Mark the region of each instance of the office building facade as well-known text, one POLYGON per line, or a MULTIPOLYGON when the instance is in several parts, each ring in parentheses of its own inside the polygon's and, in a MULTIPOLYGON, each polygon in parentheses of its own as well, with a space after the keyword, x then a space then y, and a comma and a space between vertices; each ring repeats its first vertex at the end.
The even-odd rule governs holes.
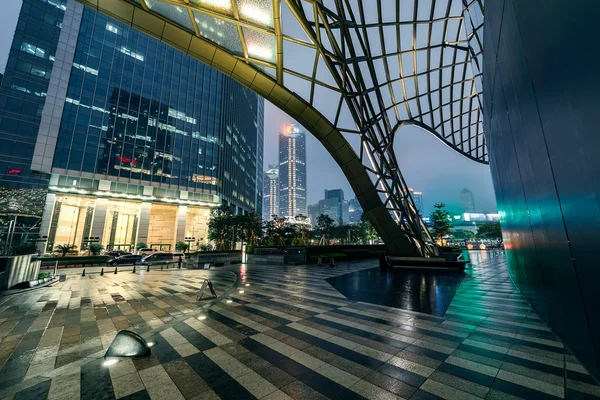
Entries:
POLYGON ((359 199, 353 198, 355 199, 350 199, 348 203, 349 223, 352 224, 356 224, 360 223, 363 211, 359 201, 357 200, 359 199))
POLYGON ((338 225, 344 225, 344 195, 343 190, 339 189, 329 190, 325 189, 324 192, 324 199, 319 201, 319 213, 330 216, 334 221, 338 225))
POLYGON ((264 221, 268 221, 272 219, 274 215, 278 215, 279 210, 278 206, 279 192, 279 172, 278 165, 269 165, 263 176, 263 214, 262 216, 264 221))
POLYGON ((313 205, 309 205, 307 208, 308 216, 310 219, 311 227, 314 229, 317 223, 318 218, 320 214, 320 208, 319 204, 315 204, 313 205))
POLYGON ((415 189, 409 188, 409 191, 411 195, 416 208, 419 213, 420 217, 424 216, 424 214, 423 197, 422 192, 416 191, 413 190, 415 189))
MULTIPOLYGON (((70 0, 55 7, 56 0, 46 2, 25 0, 19 22, 38 16, 41 2, 44 9, 57 8, 63 15, 54 38, 55 50, 48 52, 41 42, 26 42, 16 34, 13 50, 22 48, 47 64, 47 94, 38 101, 39 129, 32 128, 28 159, 23 161, 21 178, 30 177, 40 182, 16 183, 20 191, 36 184, 43 209, 39 230, 39 249, 50 252, 58 244, 73 244, 84 250, 90 242, 99 242, 108 249, 133 249, 138 242, 163 250, 173 249, 176 241, 187 241, 193 249, 207 241, 207 222, 211 207, 227 204, 237 213, 252 212, 262 207, 262 98, 220 73, 148 36, 70 0), (50 54, 47 60, 37 54, 50 54)), ((27 88, 26 96, 33 99, 40 89, 27 88)), ((3 90, 14 86, 14 79, 5 79, 3 90)), ((2 187, 10 187, 3 178, 2 187)))
POLYGON ((460 203, 463 210, 463 211, 468 213, 475 212, 475 206, 474 195, 469 189, 465 188, 460 192, 460 203))
POLYGON ((5 241, 11 235, 15 236, 15 242, 31 239, 37 235, 39 222, 43 212, 49 179, 48 175, 37 173, 31 169, 31 161, 46 97, 64 15, 66 8, 66 0, 41 1, 37 0, 23 0, 21 11, 17 24, 0 90, 0 228, 5 241))
POLYGON ((298 124, 287 124, 279 135, 279 216, 293 218, 298 215, 307 215, 306 188, 306 136, 298 124))

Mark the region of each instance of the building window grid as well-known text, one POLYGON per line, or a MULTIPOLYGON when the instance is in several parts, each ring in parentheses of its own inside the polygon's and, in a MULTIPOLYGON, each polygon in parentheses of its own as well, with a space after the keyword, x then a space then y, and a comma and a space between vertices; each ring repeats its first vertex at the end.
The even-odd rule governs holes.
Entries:
MULTIPOLYGON (((177 107, 178 103, 187 104, 193 103, 193 108, 200 111, 199 126, 198 130, 204 138, 215 137, 214 133, 218 131, 218 118, 211 118, 206 113, 215 113, 216 107, 211 101, 198 103, 195 100, 200 96, 194 95, 194 99, 189 98, 186 93, 178 93, 177 90, 165 93, 166 89, 165 85, 166 77, 162 83, 153 80, 151 92, 155 92, 155 87, 161 87, 157 94, 158 99, 164 98, 166 94, 170 94, 169 105, 177 107), (204 119, 208 119, 206 129, 201 129, 204 123, 204 119)), ((195 161, 193 170, 200 174, 214 178, 216 172, 212 166, 216 163, 218 155, 214 148, 214 141, 208 144, 208 140, 201 140, 197 145, 200 152, 197 151, 187 159, 195 161)), ((195 74, 195 80, 200 76, 203 80, 203 85, 208 91, 204 97, 209 99, 213 99, 217 97, 214 92, 220 89, 220 85, 210 85, 211 80, 219 80, 210 72, 207 73, 207 67, 202 70, 198 70, 195 74), (219 86, 214 88, 211 86, 219 86)), ((155 143, 154 150, 162 150, 162 153, 169 153, 169 149, 175 145, 181 148, 185 148, 189 151, 193 146, 188 145, 191 141, 185 137, 183 138, 172 135, 170 142, 164 141, 160 147, 155 143)), ((111 83, 114 82, 114 76, 118 71, 121 72, 121 88, 123 88, 125 82, 128 63, 124 62, 115 63, 114 58, 121 56, 113 49, 113 61, 108 81, 111 83)), ((184 183, 193 188, 205 189, 206 188, 214 190, 214 185, 207 184, 203 182, 184 182, 181 177, 176 179, 169 179, 162 177, 160 181, 166 183, 182 185, 184 183)), ((160 57, 154 57, 151 67, 146 64, 142 70, 143 75, 141 79, 147 79, 146 77, 152 73, 152 69, 156 70, 157 66, 160 62, 160 57)), ((187 167, 182 164, 172 166, 171 170, 180 171, 188 171, 190 177, 193 172, 188 161, 187 167)), ((139 42, 132 42, 132 39, 137 40, 140 35, 130 35, 129 39, 125 45, 135 49, 140 47, 139 42)), ((101 132, 102 138, 107 137, 117 138, 115 132, 119 126, 113 126, 113 129, 101 132)), ((125 145, 127 142, 125 135, 119 141, 117 145, 111 145, 109 151, 114 152, 120 144, 122 149, 127 148, 125 145)), ((105 61, 109 46, 103 46, 99 55, 100 63, 105 61)), ((137 112, 138 117, 143 113, 142 104, 135 110, 132 109, 131 98, 128 105, 129 112, 137 112)), ((80 83, 79 98, 83 98, 85 82, 85 77, 80 83)), ((70 150, 73 149, 75 138, 78 132, 74 131, 68 146, 70 150)), ((120 170, 118 174, 119 177, 129 177, 133 174, 129 171, 120 170)), ((80 107, 72 107, 75 112, 75 121, 78 121, 80 117, 80 107)), ((92 33, 87 39, 86 47, 90 48, 90 43, 94 41, 94 36, 92 33)), ((132 149, 139 147, 141 140, 136 138, 132 144, 132 149)), ((68 167, 77 165, 70 159, 63 163, 68 167)), ((179 65, 180 71, 171 71, 177 74, 183 75, 183 67, 179 65)), ((161 161, 163 170, 168 169, 163 158, 161 161)), ((135 127, 136 132, 140 132, 139 119, 135 127)), ((135 60, 132 68, 137 68, 137 65, 140 61, 135 60)), ((88 63, 92 53, 88 51, 88 57, 85 63, 88 63)), ((163 60, 172 60, 174 57, 164 57, 163 60)), ((187 66, 186 71, 190 75, 190 70, 194 71, 187 66)), ((109 31, 104 29, 102 34, 106 35, 109 31)), ((96 154, 96 160, 100 159, 98 152, 96 154)), ((97 161, 93 171, 97 170, 97 161)), ((85 148, 89 142, 85 142, 84 147, 85 148)), ((85 168, 79 163, 79 168, 85 168)), ((116 46, 120 45, 117 39, 116 46)), ((149 128, 144 131, 148 134, 149 128)), ((109 92, 105 95, 108 99, 109 92)), ((155 177, 149 178, 156 181, 155 177)), ((89 23, 88 19, 83 23, 89 23)), ((109 159, 115 158, 110 155, 109 159)), ((96 100, 92 98, 92 103, 96 100)), ((115 111, 119 111, 118 106, 115 111)), ((120 91, 119 96, 123 95, 120 91)), ((66 151, 67 154, 72 152, 66 151)), ((103 117, 103 124, 105 120, 103 117)))

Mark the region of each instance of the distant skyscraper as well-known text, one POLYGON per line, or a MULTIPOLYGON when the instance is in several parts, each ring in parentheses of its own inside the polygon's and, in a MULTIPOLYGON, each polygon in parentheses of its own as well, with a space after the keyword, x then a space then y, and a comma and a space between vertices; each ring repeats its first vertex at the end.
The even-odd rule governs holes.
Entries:
POLYGON ((318 216, 320 215, 320 209, 319 204, 315 204, 313 205, 309 205, 308 208, 308 215, 311 221, 311 225, 313 229, 314 229, 317 223, 318 216))
POLYGON ((474 196, 472 192, 469 189, 465 188, 461 191, 460 198, 461 206, 465 212, 473 212, 475 211, 475 207, 474 196))
POLYGON ((349 216, 349 223, 353 224, 358 223, 360 223, 361 217, 363 212, 362 207, 359 202, 356 198, 349 200, 349 210, 348 208, 349 216))
POLYGON ((324 199, 319 201, 319 215, 322 214, 330 216, 334 220, 336 224, 342 225, 344 221, 343 218, 343 211, 344 195, 343 190, 339 189, 332 190, 324 190, 324 199))
POLYGON ((344 200, 343 199, 341 208, 342 212, 342 224, 344 225, 349 224, 350 220, 349 219, 349 202, 348 200, 344 200))
POLYGON ((420 216, 424 216, 424 210, 423 203, 422 192, 415 191, 411 188, 409 188, 412 197, 415 204, 415 206, 419 212, 420 216))
POLYGON ((307 215, 306 192, 306 140, 305 133, 301 131, 298 124, 287 124, 284 129, 279 135, 279 216, 284 217, 294 217, 300 214, 307 215))
POLYGON ((263 220, 267 221, 272 219, 272 215, 277 215, 279 211, 278 209, 279 175, 278 165, 269 165, 267 171, 264 172, 263 183, 263 220))

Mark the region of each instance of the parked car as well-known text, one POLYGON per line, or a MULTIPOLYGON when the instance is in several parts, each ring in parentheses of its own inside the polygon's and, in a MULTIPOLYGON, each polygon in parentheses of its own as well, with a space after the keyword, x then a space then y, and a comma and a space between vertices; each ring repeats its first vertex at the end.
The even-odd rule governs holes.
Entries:
POLYGON ((110 257, 119 257, 125 255, 131 255, 132 253, 127 251, 121 250, 114 250, 112 251, 106 252, 105 255, 107 255, 110 257))
POLYGON ((151 248, 141 248, 139 249, 137 254, 145 257, 146 256, 158 252, 158 250, 151 248))
POLYGON ((144 257, 141 261, 141 265, 155 265, 177 263, 179 258, 172 253, 155 253, 144 257))
POLYGON ((177 261, 178 261, 181 256, 182 261, 183 260, 185 260, 185 253, 181 252, 176 252, 172 254, 174 255, 174 256, 177 261))
POLYGON ((140 255, 127 254, 129 255, 123 255, 115 258, 109 261, 109 265, 115 266, 123 264, 128 264, 139 265, 143 257, 140 255))

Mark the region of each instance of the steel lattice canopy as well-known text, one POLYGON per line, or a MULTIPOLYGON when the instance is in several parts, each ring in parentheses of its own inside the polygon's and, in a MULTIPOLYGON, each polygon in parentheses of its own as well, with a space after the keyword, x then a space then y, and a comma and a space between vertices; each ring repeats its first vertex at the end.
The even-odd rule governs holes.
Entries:
POLYGON ((254 90, 297 120, 319 139, 340 165, 365 211, 390 249, 397 253, 428 255, 435 253, 431 239, 417 212, 398 167, 393 148, 394 132, 404 125, 417 125, 433 134, 456 151, 477 162, 487 163, 488 159, 483 131, 481 79, 483 25, 483 0, 97 0, 77 0, 153 36, 218 69, 254 90))

